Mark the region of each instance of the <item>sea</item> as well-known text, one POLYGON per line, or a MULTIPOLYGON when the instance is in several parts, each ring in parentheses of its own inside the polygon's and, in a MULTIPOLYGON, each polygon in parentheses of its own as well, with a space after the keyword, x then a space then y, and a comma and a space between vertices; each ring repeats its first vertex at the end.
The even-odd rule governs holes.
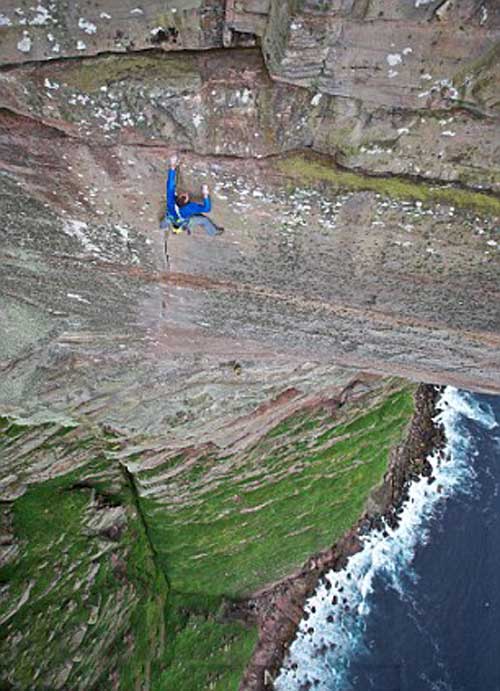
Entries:
POLYGON ((280 691, 500 691, 500 397, 473 394, 447 386, 439 400, 437 418, 444 426, 447 442, 444 460, 435 452, 428 458, 433 466, 433 480, 422 479, 412 484, 397 529, 385 528, 365 536, 363 550, 350 558, 344 571, 328 573, 306 605, 305 614, 275 686, 280 691))

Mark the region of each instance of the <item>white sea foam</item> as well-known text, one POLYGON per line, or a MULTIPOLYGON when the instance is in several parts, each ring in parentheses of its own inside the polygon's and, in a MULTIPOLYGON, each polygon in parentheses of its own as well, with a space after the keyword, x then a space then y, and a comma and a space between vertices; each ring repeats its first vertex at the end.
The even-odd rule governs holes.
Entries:
POLYGON ((305 615, 275 686, 278 691, 299 691, 308 682, 315 684, 312 688, 322 691, 348 690, 346 672, 353 655, 363 647, 362 639, 366 617, 372 605, 372 595, 376 578, 382 578, 403 597, 406 583, 417 578, 411 567, 416 547, 428 541, 430 518, 440 510, 447 498, 460 492, 469 492, 474 484, 474 472, 469 460, 473 452, 472 441, 460 423, 465 417, 489 430, 497 426, 493 412, 489 406, 481 404, 471 395, 447 386, 439 401, 437 419, 444 426, 447 442, 444 461, 440 454, 434 452, 429 459, 433 469, 434 481, 430 484, 425 478, 411 485, 408 498, 401 513, 398 527, 372 532, 363 538, 363 550, 350 558, 345 569, 340 572, 330 571, 306 604, 305 615))

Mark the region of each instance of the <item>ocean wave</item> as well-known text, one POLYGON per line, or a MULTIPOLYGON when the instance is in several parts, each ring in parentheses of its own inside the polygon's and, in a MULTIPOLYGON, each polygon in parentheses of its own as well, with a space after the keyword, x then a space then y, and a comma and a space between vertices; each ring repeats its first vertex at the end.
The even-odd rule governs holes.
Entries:
POLYGON ((370 611, 376 578, 381 578, 404 599, 407 582, 417 579, 411 565, 416 548, 428 540, 431 519, 439 514, 447 498, 455 495, 474 491, 474 472, 469 459, 475 448, 472 437, 465 429, 463 423, 466 419, 489 431, 498 426, 492 409, 469 394, 448 386, 438 400, 436 421, 442 424, 446 433, 447 446, 444 454, 435 452, 428 458, 434 471, 431 484, 425 479, 412 483, 400 517, 399 525, 393 529, 386 525, 381 530, 373 531, 362 538, 363 550, 350 557, 344 570, 327 574, 305 606, 304 616, 279 676, 275 683, 276 691, 300 691, 311 688, 320 691, 348 691, 347 673, 350 661, 364 648, 363 637, 366 618, 370 611))

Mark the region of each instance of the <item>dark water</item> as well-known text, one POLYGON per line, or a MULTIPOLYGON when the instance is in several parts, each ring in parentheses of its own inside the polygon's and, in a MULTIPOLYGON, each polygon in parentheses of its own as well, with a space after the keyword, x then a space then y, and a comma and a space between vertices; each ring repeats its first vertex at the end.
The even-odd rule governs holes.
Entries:
POLYGON ((449 459, 445 464, 432 457, 436 480, 431 486, 424 481, 413 484, 398 530, 372 534, 367 540, 363 552, 351 558, 344 572, 328 574, 328 587, 321 585, 306 606, 307 618, 303 623, 276 685, 278 691, 301 691, 306 688, 321 691, 500 691, 500 397, 474 395, 448 388, 442 398, 440 418, 447 434, 449 459))
MULTIPOLYGON (((427 544, 417 546, 412 566, 417 582, 406 584, 402 597, 386 583, 383 577, 377 576, 374 585, 375 596, 370 614, 367 618, 364 640, 369 651, 353 658, 348 676, 348 688, 357 691, 499 691, 500 685, 500 428, 486 429, 478 422, 462 416, 457 423, 457 431, 472 438, 468 455, 475 477, 467 480, 468 485, 447 500, 439 516, 431 519, 427 544)), ((489 405, 500 425, 500 397, 475 396, 476 402, 489 405)))

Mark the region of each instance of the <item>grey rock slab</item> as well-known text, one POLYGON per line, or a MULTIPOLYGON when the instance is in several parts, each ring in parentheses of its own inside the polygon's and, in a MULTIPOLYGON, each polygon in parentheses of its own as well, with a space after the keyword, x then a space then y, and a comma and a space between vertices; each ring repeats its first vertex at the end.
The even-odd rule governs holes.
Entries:
MULTIPOLYGON (((495 219, 449 207, 392 200, 373 193, 331 190, 325 182, 307 184, 282 176, 273 162, 184 156, 180 168, 182 186, 194 192, 206 181, 212 190, 213 219, 227 231, 212 239, 199 232, 167 239, 168 272, 165 265, 164 238, 157 225, 164 206, 165 165, 172 148, 124 145, 108 147, 88 145, 33 119, 14 117, 0 144, 3 172, 0 191, 3 255, 2 294, 8 295, 6 329, 15 329, 16 305, 29 305, 34 319, 44 321, 45 331, 9 347, 0 384, 0 407, 32 420, 83 417, 137 438, 137 448, 146 449, 151 435, 173 449, 201 443, 237 444, 242 432, 235 421, 292 386, 303 394, 351 380, 359 369, 379 374, 392 374, 489 391, 498 391, 498 252, 495 243, 495 219)), ((49 460, 32 471, 44 478, 65 470, 65 464, 49 460)), ((255 438, 249 425, 248 439, 255 438)))
MULTIPOLYGON (((475 388, 481 380, 495 391, 498 386, 496 372, 499 316, 496 295, 497 255, 490 264, 490 247, 482 237, 484 221, 490 229, 487 237, 495 237, 495 219, 477 219, 473 213, 388 201, 372 193, 351 193, 340 197, 300 186, 289 197, 268 189, 249 210, 242 225, 222 208, 220 212, 227 232, 220 238, 175 238, 169 243, 170 271, 168 294, 173 309, 167 318, 189 305, 190 320, 197 321, 202 331, 244 337, 305 356, 313 352, 316 359, 333 358, 335 362, 378 372, 389 371, 413 378, 454 383, 475 388), (320 211, 321 203, 340 204, 336 213, 320 211), (299 201, 294 215, 287 216, 293 196, 299 201)), ((247 176, 246 183, 252 193, 262 189, 247 176)), ((238 191, 224 190, 224 196, 236 202, 238 191)), ((491 240, 494 253, 496 239, 491 240)))
POLYGON ((383 0, 356 5, 341 4, 313 7, 314 3, 307 3, 301 10, 292 2, 273 2, 263 43, 263 52, 273 78, 314 88, 333 95, 358 99, 367 104, 396 108, 421 109, 428 107, 429 95, 444 89, 457 89, 463 84, 453 84, 455 73, 462 68, 473 75, 477 61, 494 49, 500 39, 500 16, 497 3, 455 2, 441 19, 434 16, 434 10, 443 5, 435 2, 390 2, 383 0), (360 9, 365 6, 366 14, 360 9))
POLYGON ((497 117, 484 117, 462 109, 448 107, 438 110, 423 112, 401 111, 389 112, 383 108, 371 109, 360 106, 359 102, 343 99, 341 104, 337 99, 329 99, 323 95, 318 102, 319 115, 315 123, 313 145, 315 150, 334 155, 339 163, 348 168, 395 175, 412 175, 425 179, 457 182, 481 189, 500 189, 500 152, 497 143, 499 126, 497 117))

